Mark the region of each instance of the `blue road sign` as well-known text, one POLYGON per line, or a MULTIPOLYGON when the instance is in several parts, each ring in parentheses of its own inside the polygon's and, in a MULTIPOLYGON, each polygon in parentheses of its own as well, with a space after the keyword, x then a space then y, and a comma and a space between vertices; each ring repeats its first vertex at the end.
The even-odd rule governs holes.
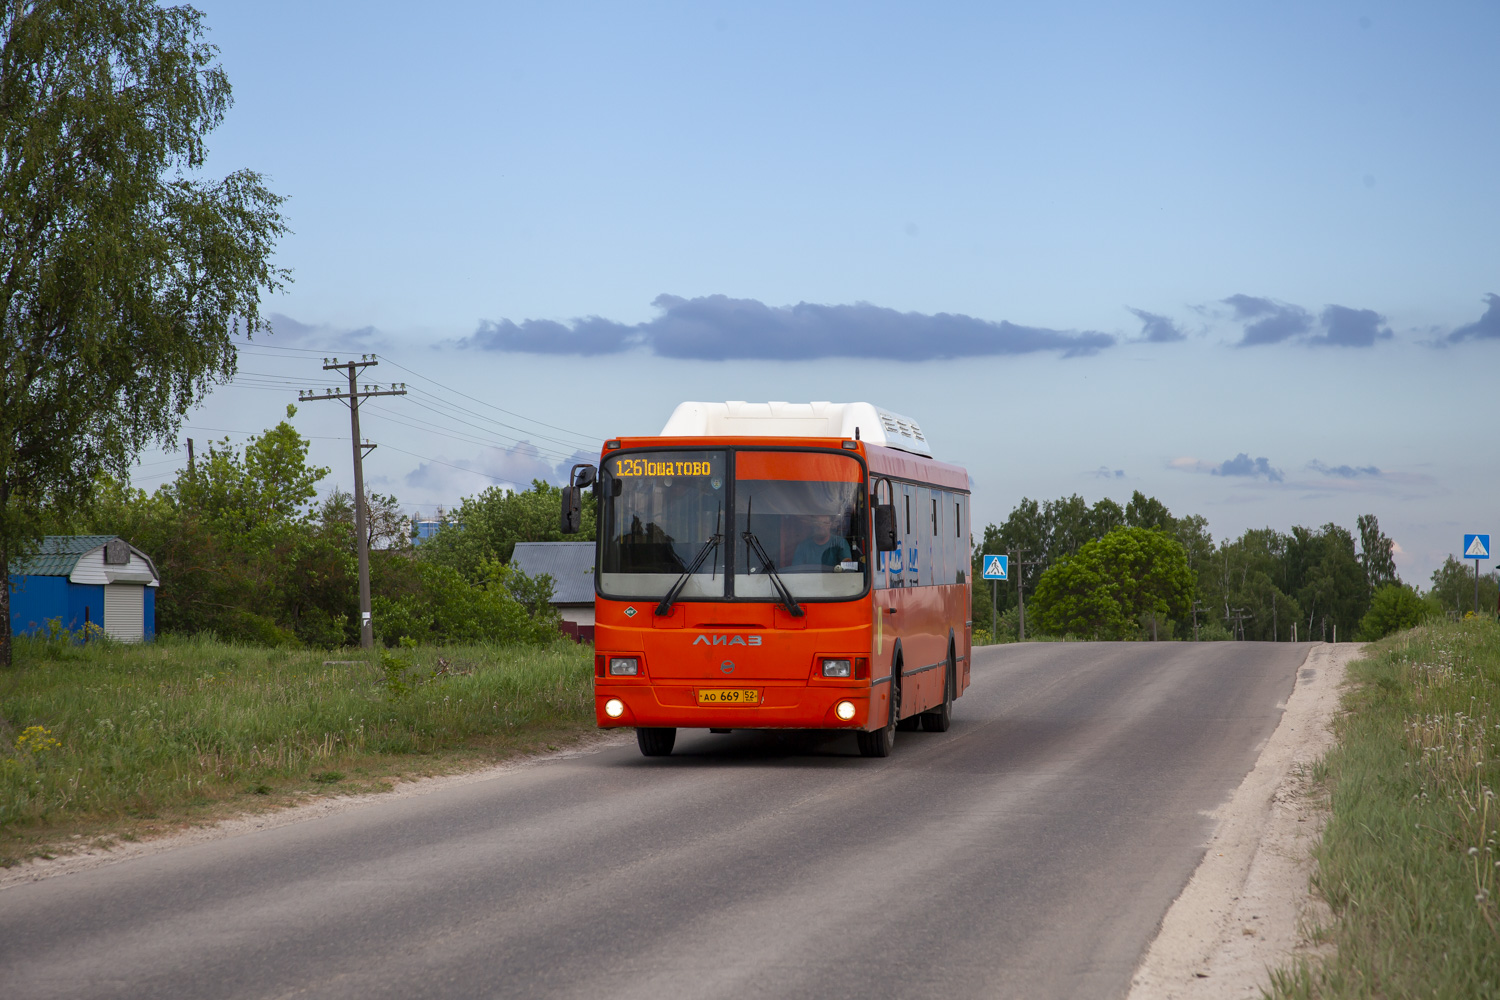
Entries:
POLYGON ((984 555, 983 564, 982 578, 988 580, 1008 580, 1008 555, 1000 554, 998 555, 984 555))
POLYGON ((1486 534, 1464 534, 1464 559, 1490 559, 1490 536, 1486 534))

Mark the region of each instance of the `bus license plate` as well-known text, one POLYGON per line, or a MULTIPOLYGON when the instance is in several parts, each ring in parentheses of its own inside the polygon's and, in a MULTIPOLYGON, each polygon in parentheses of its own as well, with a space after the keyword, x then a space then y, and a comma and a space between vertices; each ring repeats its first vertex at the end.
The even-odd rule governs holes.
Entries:
POLYGON ((698 689, 697 694, 698 705, 754 705, 759 703, 761 692, 757 689, 698 689))

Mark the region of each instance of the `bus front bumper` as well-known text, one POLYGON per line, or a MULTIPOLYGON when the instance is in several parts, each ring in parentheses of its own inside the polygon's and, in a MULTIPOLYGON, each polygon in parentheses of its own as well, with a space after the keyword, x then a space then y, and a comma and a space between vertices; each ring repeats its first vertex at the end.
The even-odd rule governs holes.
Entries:
POLYGON ((739 690, 755 690, 758 701, 754 704, 699 704, 699 692, 723 687, 596 683, 595 692, 596 721, 601 728, 639 727, 757 729, 818 729, 869 730, 873 702, 877 728, 885 720, 884 688, 798 685, 746 682, 739 690), (840 717, 840 704, 845 704, 846 719, 840 717), (612 707, 620 714, 609 714, 612 707))

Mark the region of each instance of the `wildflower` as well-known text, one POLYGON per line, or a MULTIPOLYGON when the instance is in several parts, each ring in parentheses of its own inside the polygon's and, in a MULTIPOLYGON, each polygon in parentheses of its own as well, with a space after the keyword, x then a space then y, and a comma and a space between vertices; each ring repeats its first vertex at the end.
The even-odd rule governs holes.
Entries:
POLYGON ((58 748, 62 745, 44 726, 36 725, 26 728, 18 737, 15 744, 17 751, 27 751, 39 755, 58 748))

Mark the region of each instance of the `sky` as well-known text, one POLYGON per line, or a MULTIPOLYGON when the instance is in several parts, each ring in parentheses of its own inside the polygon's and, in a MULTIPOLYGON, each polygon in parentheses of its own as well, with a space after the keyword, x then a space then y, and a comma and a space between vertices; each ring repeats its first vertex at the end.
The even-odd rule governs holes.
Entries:
MULTIPOLYGON (((241 350, 240 375, 188 415, 184 437, 243 440, 280 420, 299 389, 335 386, 321 359, 377 354, 361 382, 406 382, 412 392, 361 407, 367 484, 424 516, 492 486, 558 478, 610 436, 655 433, 681 400, 868 400, 919 420, 938 455, 971 471, 976 523, 1000 522, 1021 498, 1156 496, 1176 514, 1204 514, 1216 540, 1253 527, 1343 524, 1372 512, 1396 543, 1399 573, 1419 586, 1469 532, 1499 532, 1500 471, 1489 446, 1490 382, 1500 344, 1500 202, 1492 40, 1500 35, 1500 5, 1480 3, 665 4, 455 3, 425 10, 407 4, 198 0, 236 102, 209 142, 208 176, 253 168, 281 196, 291 232, 277 250, 294 281, 261 303, 272 326, 241 350)), ((352 484, 349 412, 339 402, 304 402, 293 419, 334 488, 352 484)), ((148 490, 174 476, 186 451, 145 453, 134 482, 148 490)))

